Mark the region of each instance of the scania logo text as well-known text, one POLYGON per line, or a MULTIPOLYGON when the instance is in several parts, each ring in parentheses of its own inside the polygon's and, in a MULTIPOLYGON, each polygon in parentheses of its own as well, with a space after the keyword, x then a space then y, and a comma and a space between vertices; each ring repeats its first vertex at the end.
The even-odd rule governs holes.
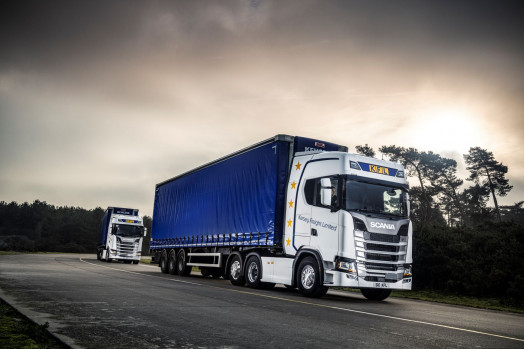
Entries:
POLYGON ((370 222, 370 226, 373 228, 379 228, 391 230, 395 230, 395 225, 393 224, 389 224, 378 222, 370 222))

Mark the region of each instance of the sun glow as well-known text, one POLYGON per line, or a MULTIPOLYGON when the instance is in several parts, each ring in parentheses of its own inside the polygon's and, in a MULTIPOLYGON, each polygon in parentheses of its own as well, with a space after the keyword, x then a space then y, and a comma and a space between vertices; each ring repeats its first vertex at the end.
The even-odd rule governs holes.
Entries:
POLYGON ((414 138, 416 141, 416 146, 423 150, 442 151, 454 151, 462 153, 467 152, 470 147, 474 146, 480 138, 480 124, 466 111, 458 109, 440 109, 421 117, 414 125, 413 131, 415 132, 414 138))

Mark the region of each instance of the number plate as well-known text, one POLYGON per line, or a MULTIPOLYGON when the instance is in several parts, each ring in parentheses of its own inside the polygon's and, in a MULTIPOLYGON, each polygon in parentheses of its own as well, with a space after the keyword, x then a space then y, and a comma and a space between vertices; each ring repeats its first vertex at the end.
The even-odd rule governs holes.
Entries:
POLYGON ((388 288, 388 284, 384 282, 377 282, 374 284, 376 288, 388 288))

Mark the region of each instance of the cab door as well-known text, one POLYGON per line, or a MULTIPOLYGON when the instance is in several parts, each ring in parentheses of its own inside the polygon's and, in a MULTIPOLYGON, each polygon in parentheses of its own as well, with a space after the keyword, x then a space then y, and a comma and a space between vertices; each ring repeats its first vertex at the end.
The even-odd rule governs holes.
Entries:
POLYGON ((310 245, 319 250, 324 260, 334 261, 338 251, 339 243, 339 219, 338 206, 339 180, 338 176, 329 176, 310 180, 314 183, 315 191, 314 200, 311 209, 310 229, 311 235, 310 245))

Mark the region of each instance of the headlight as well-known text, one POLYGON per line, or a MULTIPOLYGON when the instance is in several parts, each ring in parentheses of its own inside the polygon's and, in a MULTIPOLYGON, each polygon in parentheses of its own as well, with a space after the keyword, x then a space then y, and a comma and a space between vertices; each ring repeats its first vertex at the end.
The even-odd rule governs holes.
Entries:
POLYGON ((404 272, 403 277, 406 278, 412 277, 412 269, 411 265, 406 265, 408 266, 404 266, 404 272))
POLYGON ((356 273, 357 271, 357 267, 355 261, 353 260, 340 257, 337 261, 336 264, 336 269, 351 273, 356 273))

